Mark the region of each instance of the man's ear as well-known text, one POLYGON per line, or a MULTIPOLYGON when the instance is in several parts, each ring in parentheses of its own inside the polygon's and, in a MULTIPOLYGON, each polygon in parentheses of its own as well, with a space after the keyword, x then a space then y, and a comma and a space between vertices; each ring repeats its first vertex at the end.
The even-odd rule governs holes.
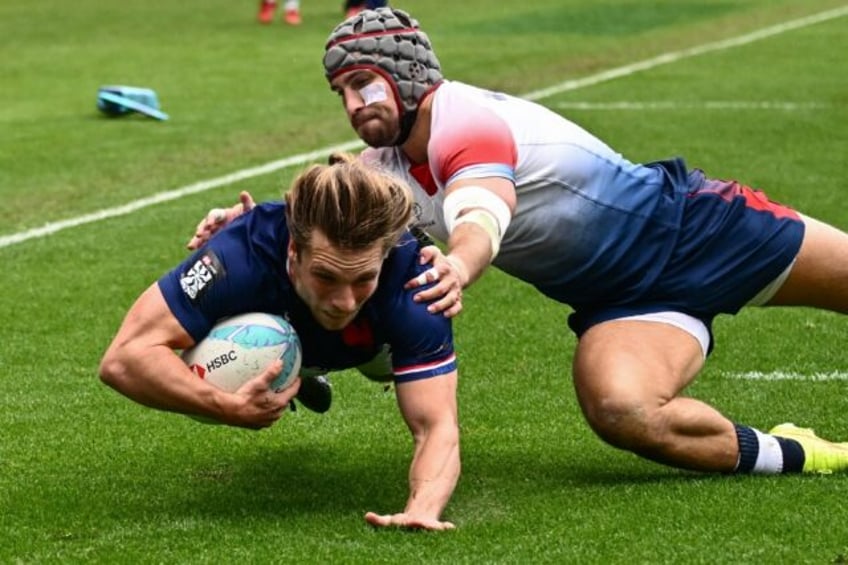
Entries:
POLYGON ((293 240, 289 239, 287 250, 287 257, 288 261, 292 262, 296 260, 297 256, 297 249, 293 240))

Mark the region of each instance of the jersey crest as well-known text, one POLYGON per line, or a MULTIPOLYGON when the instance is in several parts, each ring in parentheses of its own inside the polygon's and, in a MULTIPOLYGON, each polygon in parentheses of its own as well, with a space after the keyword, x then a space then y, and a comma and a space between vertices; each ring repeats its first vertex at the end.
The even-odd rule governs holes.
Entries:
POLYGON ((183 291, 192 302, 196 302, 212 285, 215 281, 226 275, 224 268, 214 251, 207 250, 185 271, 181 274, 179 279, 180 285, 183 291))

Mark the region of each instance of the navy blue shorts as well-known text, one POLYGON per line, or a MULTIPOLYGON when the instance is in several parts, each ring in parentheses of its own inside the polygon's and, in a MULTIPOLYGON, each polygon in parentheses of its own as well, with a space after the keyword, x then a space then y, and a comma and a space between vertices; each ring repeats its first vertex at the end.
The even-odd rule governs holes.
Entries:
POLYGON ((569 318, 569 326, 579 336, 592 326, 601 322, 635 315, 666 311, 681 312, 700 319, 710 328, 713 318, 720 313, 735 314, 788 268, 797 256, 804 236, 804 225, 798 214, 790 208, 769 200, 764 193, 734 181, 708 180, 699 169, 689 173, 689 189, 680 231, 674 250, 656 283, 639 297, 623 297, 621 301, 578 308, 569 318))

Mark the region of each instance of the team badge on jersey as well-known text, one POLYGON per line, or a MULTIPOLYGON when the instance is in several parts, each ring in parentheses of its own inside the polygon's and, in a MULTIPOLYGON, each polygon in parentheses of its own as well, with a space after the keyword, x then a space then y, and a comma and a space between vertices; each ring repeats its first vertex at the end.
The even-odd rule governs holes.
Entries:
POLYGON ((367 319, 361 319, 353 321, 342 330, 342 339, 346 346, 353 347, 370 348, 374 346, 374 339, 373 330, 370 323, 367 319))
POLYGON ((198 257, 194 264, 180 276, 180 284, 183 291, 188 297, 193 302, 197 301, 203 293, 206 290, 218 279, 225 275, 225 271, 220 261, 213 250, 208 250, 198 257))

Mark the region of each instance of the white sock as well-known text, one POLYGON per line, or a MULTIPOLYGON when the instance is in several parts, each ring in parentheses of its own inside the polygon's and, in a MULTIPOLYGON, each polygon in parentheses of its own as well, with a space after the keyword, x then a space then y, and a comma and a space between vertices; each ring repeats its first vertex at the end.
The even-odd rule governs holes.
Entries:
POLYGON ((781 473, 783 469, 783 452, 776 438, 752 428, 758 440, 759 449, 754 467, 751 472, 763 474, 774 474, 781 473))

